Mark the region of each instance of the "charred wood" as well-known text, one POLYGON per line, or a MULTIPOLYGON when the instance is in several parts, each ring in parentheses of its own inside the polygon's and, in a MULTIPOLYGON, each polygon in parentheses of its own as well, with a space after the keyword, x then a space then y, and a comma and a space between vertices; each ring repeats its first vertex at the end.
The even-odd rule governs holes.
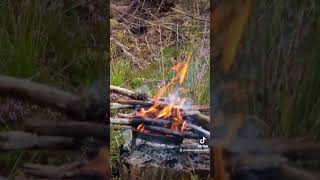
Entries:
POLYGON ((196 134, 191 132, 183 131, 182 132, 175 130, 170 129, 162 127, 154 126, 145 125, 144 127, 145 129, 153 132, 157 132, 165 135, 171 135, 185 138, 192 139, 199 139, 199 135, 196 134))
POLYGON ((135 117, 133 118, 110 118, 110 122, 113 124, 117 124, 128 125, 136 127, 141 124, 149 125, 160 126, 170 125, 171 123, 171 121, 169 120, 156 119, 148 118, 143 118, 135 117))

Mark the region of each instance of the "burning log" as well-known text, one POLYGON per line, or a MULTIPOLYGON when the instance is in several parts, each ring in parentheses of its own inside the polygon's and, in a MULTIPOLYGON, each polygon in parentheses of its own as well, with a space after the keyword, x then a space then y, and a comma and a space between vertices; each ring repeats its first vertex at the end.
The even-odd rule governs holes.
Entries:
MULTIPOLYGON (((146 129, 157 132, 165 134, 175 135, 181 137, 192 139, 198 139, 199 137, 200 136, 194 133, 185 131, 182 132, 162 127, 165 126, 171 125, 171 121, 167 120, 159 119, 146 118, 138 117, 134 117, 129 119, 127 118, 110 118, 110 120, 112 124, 116 124, 127 125, 136 127, 141 124, 144 124, 146 129)), ((187 127, 189 127, 195 131, 200 133, 204 135, 205 137, 209 138, 210 136, 210 132, 198 126, 188 123, 187 122, 187 127)))
MULTIPOLYGON (((122 104, 132 105, 136 106, 139 105, 145 107, 150 107, 155 105, 155 102, 149 101, 134 100, 130 100, 120 99, 122 100, 118 100, 117 103, 122 104)), ((180 110, 193 111, 191 110, 203 112, 208 112, 210 111, 210 107, 206 106, 193 106, 189 109, 180 108, 182 109, 180 110)), ((158 101, 156 102, 159 103, 158 108, 162 109, 170 105, 164 102, 158 101)))
POLYGON ((129 118, 131 119, 125 118, 110 118, 110 122, 113 124, 117 124, 128 125, 136 127, 141 124, 149 125, 162 126, 170 125, 172 121, 160 119, 144 118, 135 117, 133 118, 129 118))
POLYGON ((184 132, 179 132, 179 131, 166 128, 154 126, 150 126, 146 125, 145 124, 144 129, 154 132, 157 132, 163 134, 167 134, 180 137, 191 139, 199 139, 199 135, 196 134, 191 132, 183 131, 184 132))

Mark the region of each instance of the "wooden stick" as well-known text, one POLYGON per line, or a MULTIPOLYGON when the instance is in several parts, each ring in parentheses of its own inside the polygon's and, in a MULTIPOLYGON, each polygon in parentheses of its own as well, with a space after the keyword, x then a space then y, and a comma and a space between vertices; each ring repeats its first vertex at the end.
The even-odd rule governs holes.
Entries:
POLYGON ((111 108, 110 106, 111 110, 122 109, 133 109, 136 107, 132 105, 125 105, 117 103, 110 103, 111 108))
POLYGON ((105 119, 105 111, 100 111, 99 107, 100 108, 106 109, 106 107, 100 107, 96 103, 97 99, 89 99, 93 97, 81 97, 77 95, 63 91, 59 89, 52 87, 29 81, 29 80, 0 75, 0 95, 5 96, 10 96, 16 98, 20 98, 24 100, 28 100, 32 102, 36 103, 42 106, 45 106, 56 109, 74 117, 84 120, 85 119, 105 119))
POLYGON ((144 125, 144 127, 145 129, 150 131, 157 132, 165 134, 177 136, 191 139, 197 139, 200 137, 197 134, 190 132, 183 131, 183 132, 162 127, 154 126, 144 125))
MULTIPOLYGON (((118 100, 117 103, 121 104, 134 105, 138 105, 146 107, 150 107, 154 105, 155 103, 151 101, 132 100, 130 99, 131 100, 120 99, 122 100, 118 100)), ((189 109, 187 109, 181 108, 181 110, 189 111, 196 110, 202 112, 206 112, 210 111, 210 107, 206 106, 193 106, 189 109)), ((159 106, 158 104, 158 108, 162 108, 161 109, 169 105, 170 104, 168 104, 164 102, 159 102, 158 100, 159 106)))
POLYGON ((113 38, 110 38, 110 40, 114 42, 117 46, 121 48, 122 52, 129 58, 129 61, 130 59, 132 63, 140 69, 142 69, 142 67, 140 63, 141 62, 142 62, 141 60, 136 57, 131 53, 129 52, 129 48, 125 46, 125 45, 113 38))
POLYGON ((109 142, 109 129, 106 124, 102 123, 86 122, 59 120, 48 120, 37 118, 33 118, 31 119, 27 119, 25 125, 25 130, 34 133, 43 135, 56 136, 61 136, 77 138, 82 138, 91 137, 105 141, 109 142))
POLYGON ((44 148, 51 149, 78 149, 81 147, 82 143, 76 141, 75 139, 66 137, 48 136, 38 136, 34 134, 24 132, 20 131, 12 131, 8 132, 1 132, 0 135, 0 149, 5 150, 9 150, 30 149, 44 148))
POLYGON ((136 113, 125 114, 123 113, 117 113, 117 116, 121 118, 131 118, 136 117, 136 113))
POLYGON ((130 119, 126 118, 110 118, 110 122, 113 124, 120 124, 124 125, 137 126, 141 124, 149 125, 160 126, 170 125, 171 123, 171 121, 169 120, 156 119, 148 118, 143 118, 135 117, 130 119))
POLYGON ((198 124, 205 128, 206 130, 210 130, 210 117, 202 114, 201 115, 200 111, 184 111, 182 115, 183 117, 190 116, 191 116, 196 119, 198 124))
POLYGON ((120 87, 116 86, 110 85, 110 91, 113 92, 129 97, 136 100, 146 100, 148 99, 148 95, 144 93, 140 93, 130 90, 120 87))
POLYGON ((188 123, 187 122, 187 127, 189 127, 196 131, 202 133, 208 140, 210 137, 210 132, 206 130, 201 127, 188 123))

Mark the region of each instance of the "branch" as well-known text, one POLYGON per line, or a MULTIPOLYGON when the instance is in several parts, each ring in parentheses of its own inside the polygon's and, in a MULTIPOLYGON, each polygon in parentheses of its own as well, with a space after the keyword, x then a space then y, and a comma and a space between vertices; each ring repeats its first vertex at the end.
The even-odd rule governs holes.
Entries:
POLYGON ((9 132, 1 132, 0 135, 0 149, 5 150, 9 150, 30 149, 44 148, 53 149, 78 149, 81 147, 82 143, 75 141, 75 139, 66 137, 48 136, 38 136, 34 134, 18 131, 11 131, 9 132))
POLYGON ((204 129, 201 127, 188 123, 187 122, 187 127, 189 127, 196 131, 202 133, 209 141, 210 135, 210 131, 208 131, 204 129))
POLYGON ((56 136, 61 136, 77 138, 82 138, 91 137, 105 141, 109 141, 109 128, 105 125, 107 124, 100 123, 71 121, 61 120, 60 121, 56 120, 57 121, 51 120, 47 120, 36 118, 32 118, 34 119, 27 119, 25 125, 26 132, 27 131, 43 135, 56 136))
POLYGON ((126 89, 121 87, 110 85, 110 91, 123 95, 129 97, 133 99, 140 100, 146 100, 148 99, 148 95, 144 93, 141 93, 126 89))
POLYGON ((161 126, 170 125, 171 123, 171 121, 167 120, 156 119, 148 118, 143 118, 135 117, 133 118, 110 118, 110 123, 115 124, 128 125, 133 126, 137 126, 141 124, 150 125, 161 126))
MULTIPOLYGON (((155 102, 149 101, 134 100, 120 99, 122 100, 118 100, 117 103, 122 104, 133 105, 137 106, 138 105, 146 107, 150 107, 154 105, 155 103, 155 102)), ((189 109, 186 109, 182 108, 180 109, 187 111, 195 111, 206 112, 210 111, 210 107, 208 106, 193 106, 189 109)), ((169 105, 170 104, 164 103, 166 102, 157 101, 157 103, 159 103, 158 107, 161 108, 163 108, 169 105)))
POLYGON ((105 118, 105 112, 100 112, 100 108, 107 109, 104 107, 99 107, 96 103, 97 100, 90 97, 83 98, 74 94, 66 92, 56 88, 44 85, 37 83, 24 79, 20 79, 8 76, 0 75, 0 95, 5 96, 10 96, 15 98, 19 98, 33 102, 43 106, 47 106, 56 109, 65 113, 72 116, 82 119, 100 119, 100 120, 105 118))
POLYGON ((100 180, 107 179, 110 175, 107 161, 106 156, 108 156, 108 152, 106 152, 105 148, 100 148, 98 153, 96 157, 92 160, 88 161, 80 161, 59 166, 42 165, 34 164, 29 164, 29 163, 22 165, 19 169, 25 174, 34 178, 57 179, 95 179, 100 180))
POLYGON ((131 62, 139 68, 142 69, 142 67, 139 62, 143 62, 142 61, 129 52, 129 48, 125 46, 125 45, 113 38, 110 38, 111 41, 114 41, 117 46, 121 48, 122 52, 130 59, 131 59, 131 62))
POLYGON ((172 135, 181 137, 185 138, 194 139, 199 139, 199 135, 196 134, 191 132, 184 131, 182 132, 166 128, 154 126, 143 125, 145 126, 143 127, 147 130, 160 133, 168 135, 172 135))

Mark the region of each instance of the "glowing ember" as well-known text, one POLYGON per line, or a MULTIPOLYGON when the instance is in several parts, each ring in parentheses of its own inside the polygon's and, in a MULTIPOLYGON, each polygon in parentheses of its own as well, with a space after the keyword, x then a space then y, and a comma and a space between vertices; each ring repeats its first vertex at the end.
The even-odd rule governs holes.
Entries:
POLYGON ((144 130, 144 126, 145 125, 141 124, 136 128, 140 131, 143 131, 144 130))
MULTIPOLYGON (((181 109, 184 105, 187 100, 180 95, 185 94, 186 90, 180 87, 178 93, 173 93, 173 89, 174 89, 176 85, 180 86, 183 84, 188 68, 192 54, 191 50, 185 63, 179 63, 174 66, 170 69, 176 72, 176 76, 173 77, 169 83, 160 88, 159 92, 151 99, 155 102, 153 106, 146 110, 142 108, 137 114, 138 115, 144 117, 168 118, 172 119, 171 129, 178 130, 178 127, 181 127, 181 131, 186 130, 186 121, 183 119, 181 109), (167 106, 160 108, 159 107, 160 104, 159 99, 166 96, 168 97, 169 103, 167 106), (172 113, 175 109, 176 113, 172 113)), ((142 123, 137 129, 139 130, 143 130, 142 123)))
POLYGON ((184 131, 186 128, 186 121, 183 121, 182 128, 181 126, 181 131, 184 131))

